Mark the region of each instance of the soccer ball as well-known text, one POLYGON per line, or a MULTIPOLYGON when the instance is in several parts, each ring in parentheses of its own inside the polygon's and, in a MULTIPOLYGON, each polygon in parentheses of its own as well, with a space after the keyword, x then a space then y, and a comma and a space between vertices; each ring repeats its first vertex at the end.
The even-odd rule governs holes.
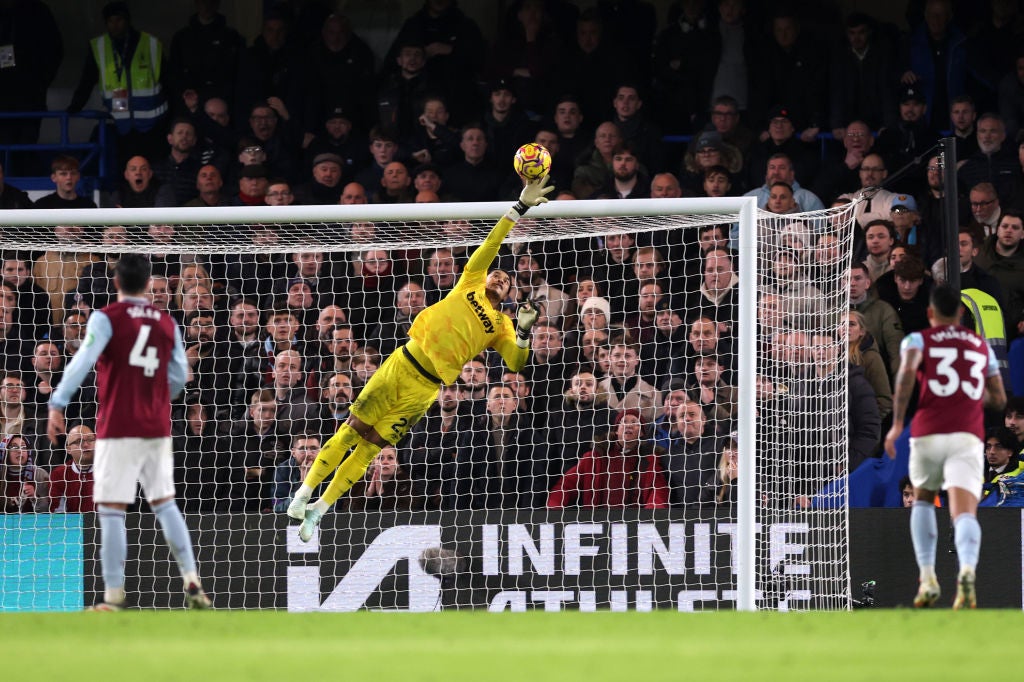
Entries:
POLYGON ((537 179, 549 172, 551 165, 551 155, 545 147, 536 143, 528 143, 518 149, 514 157, 514 169, 521 178, 528 181, 537 179))

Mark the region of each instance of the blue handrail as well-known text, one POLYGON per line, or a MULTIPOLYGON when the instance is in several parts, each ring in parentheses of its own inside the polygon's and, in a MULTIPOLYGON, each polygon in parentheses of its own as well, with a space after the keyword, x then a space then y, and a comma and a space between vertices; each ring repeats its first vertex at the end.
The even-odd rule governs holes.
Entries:
MULTIPOLYGON (((60 140, 55 143, 17 144, 0 144, 0 152, 3 156, 4 169, 10 168, 10 156, 12 152, 64 152, 85 151, 81 164, 84 169, 95 160, 98 168, 97 176, 83 177, 83 185, 106 185, 108 180, 108 159, 107 126, 103 124, 110 116, 106 111, 85 110, 75 114, 57 111, 0 112, 0 119, 34 119, 55 118, 59 120, 60 140), (72 118, 91 119, 99 121, 97 140, 93 142, 71 142, 69 132, 69 122, 72 118)), ((20 178, 11 176, 7 178, 13 185, 26 189, 33 184, 34 178, 26 177, 20 178)))

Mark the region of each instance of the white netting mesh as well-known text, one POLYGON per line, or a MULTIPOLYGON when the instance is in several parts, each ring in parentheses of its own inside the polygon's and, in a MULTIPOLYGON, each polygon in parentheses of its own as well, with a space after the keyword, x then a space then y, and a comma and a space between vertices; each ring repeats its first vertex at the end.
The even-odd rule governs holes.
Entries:
MULTIPOLYGON (((737 212, 637 216, 574 215, 525 219, 511 232, 494 264, 514 274, 513 292, 502 308, 514 318, 516 299, 538 300, 545 315, 533 332, 531 359, 521 372, 509 372, 495 351, 467 361, 460 388, 442 388, 439 401, 394 452, 387 452, 326 517, 313 544, 300 544, 282 512, 307 467, 303 463, 346 417, 348 404, 388 354, 403 345, 412 314, 446 294, 472 251, 505 208, 444 206, 419 221, 385 220, 382 206, 317 222, 255 220, 245 209, 231 222, 224 212, 115 211, 105 226, 95 212, 61 216, 34 213, 40 223, 92 223, 84 227, 26 225, 2 227, 5 256, 35 275, 5 289, 7 368, 25 384, 24 419, 4 422, 4 428, 30 435, 35 471, 53 472, 71 452, 45 443, 45 402, 80 339, 87 315, 115 295, 108 267, 120 252, 147 253, 153 259, 155 302, 182 322, 192 377, 173 414, 179 499, 193 526, 201 569, 218 606, 293 608, 573 607, 578 608, 723 608, 735 600, 736 480, 731 458, 737 430, 757 428, 757 604, 769 608, 845 608, 848 590, 845 498, 820 491, 846 470, 846 352, 837 330, 849 302, 844 277, 851 250, 850 209, 784 216, 758 213, 756 348, 740 343, 738 257, 726 243, 737 212), (756 353, 757 424, 738 423, 738 357, 756 353), (187 225, 181 215, 201 215, 187 225)), ((140 605, 177 605, 172 563, 148 519, 129 536, 143 548, 130 562, 128 588, 140 605)), ((86 591, 97 588, 96 534, 87 515, 83 535, 86 591)), ((91 426, 96 390, 88 383, 68 411, 69 425, 91 426)), ((6 552, 27 546, 38 529, 24 520, 5 527, 6 552)), ((43 501, 45 484, 36 486, 39 510, 76 510, 70 496, 43 501)), ((6 495, 31 478, 6 458, 6 495)), ((46 607, 26 589, 20 603, 46 607)), ((698 202, 678 202, 691 212, 702 210, 698 202)), ((587 202, 595 212, 609 202, 587 202)))

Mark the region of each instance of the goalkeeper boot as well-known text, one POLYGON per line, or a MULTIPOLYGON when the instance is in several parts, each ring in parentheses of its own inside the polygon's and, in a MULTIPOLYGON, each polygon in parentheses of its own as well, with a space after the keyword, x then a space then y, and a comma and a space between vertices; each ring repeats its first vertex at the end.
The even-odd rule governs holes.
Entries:
POLYGON ((310 494, 297 491, 293 499, 289 505, 286 512, 289 517, 301 521, 305 520, 305 514, 307 506, 310 500, 310 494))
POLYGON ((299 537, 301 541, 308 542, 311 538, 316 527, 320 523, 323 513, 313 505, 309 505, 306 509, 304 519, 299 529, 299 537))
POLYGON ((195 583, 190 583, 186 589, 186 595, 185 604, 188 609, 195 610, 206 610, 212 608, 212 602, 201 586, 195 583))
POLYGON ((934 578, 927 580, 920 581, 919 589, 914 599, 913 604, 915 608, 928 608, 934 606, 940 597, 940 588, 938 582, 934 578))
POLYGON ((961 571, 958 578, 957 593, 953 605, 953 610, 972 609, 976 608, 975 572, 969 569, 961 571))

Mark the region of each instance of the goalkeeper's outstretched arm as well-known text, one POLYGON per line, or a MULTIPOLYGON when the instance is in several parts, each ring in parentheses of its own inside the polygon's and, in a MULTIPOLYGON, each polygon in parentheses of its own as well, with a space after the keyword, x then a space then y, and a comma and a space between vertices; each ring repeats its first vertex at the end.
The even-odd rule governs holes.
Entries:
POLYGON ((496 224, 479 248, 474 252, 466 266, 466 271, 487 271, 497 254, 502 242, 517 222, 529 208, 539 205, 548 201, 547 194, 554 190, 554 186, 547 185, 549 175, 545 175, 535 180, 528 181, 520 194, 520 198, 496 224))

